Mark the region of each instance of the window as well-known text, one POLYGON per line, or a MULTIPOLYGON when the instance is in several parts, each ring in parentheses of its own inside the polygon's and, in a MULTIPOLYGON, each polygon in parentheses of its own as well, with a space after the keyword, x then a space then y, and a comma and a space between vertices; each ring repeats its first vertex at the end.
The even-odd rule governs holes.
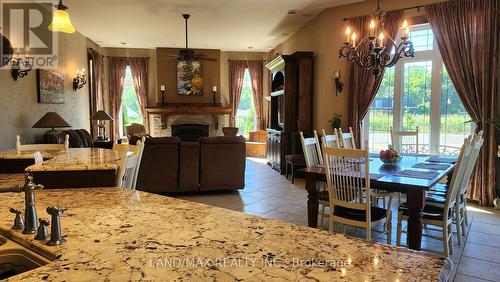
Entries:
POLYGON ((253 94, 250 75, 248 69, 246 69, 244 75, 243 85, 240 98, 240 101, 236 116, 236 125, 239 129, 239 134, 240 134, 248 138, 250 132, 254 131, 256 122, 255 118, 255 107, 253 98, 253 94))
POLYGON ((364 121, 365 136, 368 135, 370 151, 378 151, 387 148, 387 144, 391 143, 389 129, 390 125, 397 130, 414 131, 418 125, 419 131, 419 152, 429 154, 457 155, 466 135, 470 134, 472 130, 470 120, 453 86, 444 66, 433 36, 433 32, 429 25, 410 26, 410 38, 414 45, 416 57, 400 59, 400 62, 393 67, 386 70, 379 90, 364 121))
POLYGON ((125 74, 124 85, 121 108, 120 118, 120 135, 124 136, 126 132, 124 127, 132 123, 137 123, 142 124, 143 120, 136 93, 134 86, 131 68, 127 66, 125 74))

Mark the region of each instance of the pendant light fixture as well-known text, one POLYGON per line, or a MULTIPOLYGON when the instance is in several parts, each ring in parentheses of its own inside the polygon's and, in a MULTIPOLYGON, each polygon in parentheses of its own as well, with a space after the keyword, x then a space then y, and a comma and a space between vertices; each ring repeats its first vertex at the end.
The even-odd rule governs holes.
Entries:
POLYGON ((60 0, 58 5, 54 5, 57 9, 53 12, 53 17, 52 22, 49 26, 48 29, 54 32, 75 33, 75 29, 72 24, 69 15, 67 11, 68 7, 64 5, 63 6, 62 0, 60 0))

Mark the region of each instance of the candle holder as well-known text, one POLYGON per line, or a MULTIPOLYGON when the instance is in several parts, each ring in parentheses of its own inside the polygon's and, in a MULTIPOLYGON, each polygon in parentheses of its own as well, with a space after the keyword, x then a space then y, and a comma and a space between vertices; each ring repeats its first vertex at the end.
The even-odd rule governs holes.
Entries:
POLYGON ((217 91, 212 91, 213 95, 213 104, 215 107, 216 103, 216 95, 217 91))
POLYGON ((16 82, 18 78, 22 78, 28 75, 28 74, 32 69, 32 64, 30 61, 30 57, 26 57, 24 60, 19 57, 17 58, 12 58, 12 65, 11 76, 16 82))
POLYGON ((83 88, 83 86, 87 84, 87 82, 85 76, 85 70, 83 67, 82 70, 77 70, 77 72, 76 76, 73 80, 73 87, 74 91, 77 91, 79 89, 83 88))

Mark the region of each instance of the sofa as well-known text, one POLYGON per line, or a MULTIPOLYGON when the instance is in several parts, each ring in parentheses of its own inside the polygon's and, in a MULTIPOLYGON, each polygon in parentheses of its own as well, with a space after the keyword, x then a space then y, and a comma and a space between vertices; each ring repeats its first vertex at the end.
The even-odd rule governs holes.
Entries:
POLYGON ((245 161, 245 140, 242 136, 232 137, 219 136, 217 137, 202 137, 196 142, 183 142, 177 137, 146 138, 145 146, 137 180, 137 190, 160 194, 223 190, 244 189, 245 161))

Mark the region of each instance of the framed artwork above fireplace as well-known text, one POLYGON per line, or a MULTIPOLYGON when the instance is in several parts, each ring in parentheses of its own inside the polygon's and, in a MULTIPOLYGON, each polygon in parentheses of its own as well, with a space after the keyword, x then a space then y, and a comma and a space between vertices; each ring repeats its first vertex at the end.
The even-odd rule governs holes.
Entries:
POLYGON ((177 60, 177 91, 179 95, 188 96, 199 96, 203 95, 203 74, 201 61, 197 60, 177 60))

